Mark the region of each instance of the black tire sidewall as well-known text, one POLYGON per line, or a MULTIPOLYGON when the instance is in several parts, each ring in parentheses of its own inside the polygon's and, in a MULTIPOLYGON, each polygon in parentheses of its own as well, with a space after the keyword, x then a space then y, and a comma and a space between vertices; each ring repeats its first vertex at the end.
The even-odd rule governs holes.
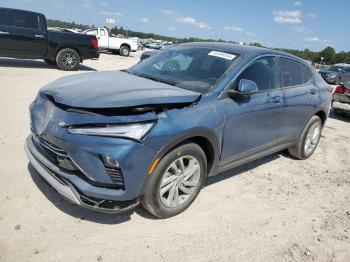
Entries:
POLYGON ((120 49, 120 54, 121 56, 125 56, 125 57, 129 56, 130 52, 130 49, 128 47, 124 46, 123 45, 120 49), (124 55, 124 50, 128 50, 128 53, 124 55))
POLYGON ((174 216, 182 212, 189 207, 196 198, 200 191, 203 186, 206 177, 207 171, 207 162, 205 154, 200 146, 194 143, 187 143, 178 147, 167 154, 163 157, 151 175, 150 173, 151 179, 150 177, 149 185, 150 185, 142 198, 142 203, 143 207, 156 217, 163 218, 174 216), (164 206, 160 199, 160 184, 166 170, 172 162, 173 163, 178 157, 186 155, 190 155, 194 157, 199 161, 201 173, 200 176, 200 180, 196 189, 196 190, 187 202, 180 206, 179 207, 171 208, 164 206))
POLYGON ((70 48, 66 48, 61 50, 60 50, 56 57, 56 62, 59 69, 66 71, 74 71, 78 69, 80 64, 80 57, 78 53, 74 50, 70 48), (66 54, 67 53, 72 53, 76 57, 78 61, 77 63, 73 68, 67 67, 63 64, 63 60, 62 59, 64 54, 66 54))

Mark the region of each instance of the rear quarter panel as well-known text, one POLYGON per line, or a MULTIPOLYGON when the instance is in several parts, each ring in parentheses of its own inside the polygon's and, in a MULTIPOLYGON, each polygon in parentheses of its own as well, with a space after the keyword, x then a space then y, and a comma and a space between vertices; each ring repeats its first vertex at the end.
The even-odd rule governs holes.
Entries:
POLYGON ((63 48, 73 48, 78 52, 82 59, 90 53, 97 53, 97 50, 93 47, 90 40, 95 38, 95 36, 88 35, 75 33, 48 31, 48 58, 54 59, 59 50, 63 48))

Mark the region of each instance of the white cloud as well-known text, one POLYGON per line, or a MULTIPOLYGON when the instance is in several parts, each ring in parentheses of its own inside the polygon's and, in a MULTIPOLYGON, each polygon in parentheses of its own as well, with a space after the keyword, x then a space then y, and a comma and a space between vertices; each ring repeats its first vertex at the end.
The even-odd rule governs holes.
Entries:
POLYGON ((301 11, 297 10, 291 11, 284 10, 274 11, 274 20, 276 23, 285 24, 301 24, 302 22, 301 18, 302 14, 301 11))
POLYGON ((292 30, 298 33, 311 33, 314 31, 306 27, 302 26, 295 26, 291 28, 293 29, 292 30))
POLYGON ((207 24, 203 22, 197 21, 195 18, 191 17, 184 17, 175 20, 176 22, 184 24, 188 24, 196 27, 202 29, 211 29, 211 27, 207 24))
POLYGON ((307 17, 314 18, 318 17, 317 16, 317 14, 311 13, 307 14, 307 17))
POLYGON ((167 15, 175 15, 176 13, 174 11, 170 10, 162 10, 162 9, 158 11, 161 13, 167 15))
POLYGON ((230 31, 241 32, 244 30, 240 27, 236 26, 225 26, 224 29, 225 30, 230 31))
POLYGON ((303 3, 300 1, 295 1, 294 0, 293 5, 298 6, 299 6, 303 3))
POLYGON ((143 18, 142 17, 141 22, 146 23, 150 22, 149 21, 149 19, 147 18, 143 18))
POLYGON ((250 32, 246 32, 245 31, 246 35, 253 37, 256 36, 256 33, 250 32))
POLYGON ((124 16, 120 13, 115 11, 100 11, 99 14, 105 16, 113 16, 122 17, 124 16))
POLYGON ((303 39, 305 42, 318 42, 321 40, 317 37, 307 37, 303 39))
POLYGON ((106 2, 101 2, 100 4, 103 6, 108 6, 108 3, 106 2))
POLYGON ((172 27, 169 27, 168 30, 172 31, 176 31, 176 28, 172 27))

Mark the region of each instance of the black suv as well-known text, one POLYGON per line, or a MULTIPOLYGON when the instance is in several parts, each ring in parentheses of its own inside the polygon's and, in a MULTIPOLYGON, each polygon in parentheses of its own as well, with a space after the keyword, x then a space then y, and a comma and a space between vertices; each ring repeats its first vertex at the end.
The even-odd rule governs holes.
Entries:
POLYGON ((0 8, 0 57, 6 57, 28 59, 42 59, 49 64, 56 64, 62 70, 76 70, 84 59, 99 58, 98 47, 98 42, 95 36, 65 32, 47 30, 46 19, 43 14, 21 10, 4 8, 0 8))

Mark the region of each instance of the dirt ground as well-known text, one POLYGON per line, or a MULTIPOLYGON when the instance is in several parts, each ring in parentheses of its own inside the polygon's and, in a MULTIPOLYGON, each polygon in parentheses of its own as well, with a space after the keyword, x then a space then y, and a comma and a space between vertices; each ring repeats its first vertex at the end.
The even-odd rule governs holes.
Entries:
POLYGON ((35 97, 40 87, 62 76, 96 70, 122 69, 138 62, 140 51, 127 58, 104 53, 98 61, 85 61, 79 72, 64 72, 38 61, 23 61, 0 58, 0 195, 0 261, 198 261, 350 261, 350 118, 331 116, 325 126, 319 146, 312 157, 304 161, 292 159, 284 152, 278 153, 209 179, 197 199, 189 209, 181 215, 165 220, 154 219, 139 207, 135 212, 118 215, 107 215, 84 210, 65 201, 29 166, 23 147, 24 140, 29 133, 28 106, 35 97))

